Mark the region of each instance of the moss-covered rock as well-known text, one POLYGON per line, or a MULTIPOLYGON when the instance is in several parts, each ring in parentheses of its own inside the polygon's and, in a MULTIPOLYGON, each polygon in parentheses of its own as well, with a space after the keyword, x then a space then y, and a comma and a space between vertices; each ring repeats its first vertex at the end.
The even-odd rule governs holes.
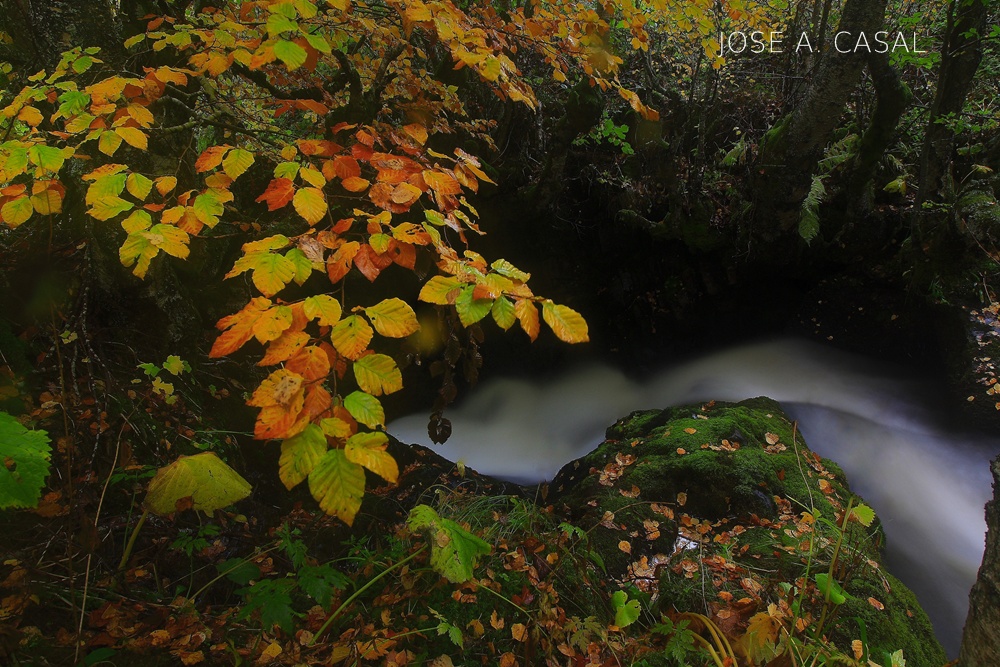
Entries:
POLYGON ((903 649, 908 665, 938 667, 946 659, 923 612, 904 585, 882 571, 879 562, 884 536, 877 520, 869 523, 864 516, 848 511, 863 501, 852 493, 839 466, 810 452, 775 400, 758 398, 736 403, 712 403, 632 413, 608 429, 605 441, 589 454, 565 466, 551 483, 550 502, 573 523, 587 529, 610 577, 656 593, 656 610, 669 616, 687 612, 706 613, 733 638, 745 633, 754 614, 765 612, 789 626, 798 620, 813 629, 819 627, 828 640, 849 655, 852 640, 863 637, 857 619, 863 619, 869 648, 874 651, 903 649), (831 571, 847 595, 840 604, 826 602, 816 583, 831 571))

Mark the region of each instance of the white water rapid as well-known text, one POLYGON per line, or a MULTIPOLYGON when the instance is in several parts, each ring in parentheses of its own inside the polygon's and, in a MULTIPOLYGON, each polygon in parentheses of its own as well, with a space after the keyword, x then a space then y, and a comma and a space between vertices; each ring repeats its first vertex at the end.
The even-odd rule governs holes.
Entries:
POLYGON ((446 416, 452 420, 453 434, 445 446, 430 445, 426 433, 426 414, 412 415, 390 423, 387 430, 402 441, 424 444, 485 474, 522 483, 551 479, 563 464, 590 451, 602 441, 605 428, 631 411, 716 399, 730 401, 766 395, 781 402, 790 417, 796 420, 809 448, 841 464, 853 488, 875 508, 884 525, 888 543, 887 566, 918 595, 949 655, 956 656, 971 587, 982 557, 985 531, 984 506, 992 494, 988 460, 1000 452, 1000 440, 949 432, 936 427, 906 381, 870 370, 871 361, 798 340, 779 340, 736 348, 667 369, 643 384, 633 382, 617 371, 603 366, 578 370, 546 384, 506 379, 486 381, 446 416))

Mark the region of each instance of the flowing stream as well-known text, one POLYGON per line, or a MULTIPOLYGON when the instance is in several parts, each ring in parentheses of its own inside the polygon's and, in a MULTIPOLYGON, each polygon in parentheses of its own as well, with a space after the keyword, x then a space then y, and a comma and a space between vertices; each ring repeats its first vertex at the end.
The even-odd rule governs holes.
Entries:
POLYGON ((388 431, 401 440, 429 445, 451 460, 458 460, 487 475, 524 483, 551 479, 563 464, 590 451, 602 441, 605 429, 620 417, 633 411, 715 399, 732 401, 764 395, 780 401, 790 417, 797 420, 808 447, 842 465, 853 488, 875 508, 884 525, 887 538, 886 566, 916 593, 949 655, 956 656, 971 589, 982 557, 985 531, 984 506, 991 496, 990 458, 1000 452, 1000 440, 950 431, 934 425, 933 409, 901 374, 872 369, 873 362, 802 340, 779 340, 738 347, 663 370, 643 383, 634 382, 615 369, 596 366, 577 370, 543 384, 524 380, 498 379, 482 383, 460 405, 446 414, 453 422, 453 435, 445 445, 431 446, 426 435, 426 414, 412 415, 390 423, 388 431))

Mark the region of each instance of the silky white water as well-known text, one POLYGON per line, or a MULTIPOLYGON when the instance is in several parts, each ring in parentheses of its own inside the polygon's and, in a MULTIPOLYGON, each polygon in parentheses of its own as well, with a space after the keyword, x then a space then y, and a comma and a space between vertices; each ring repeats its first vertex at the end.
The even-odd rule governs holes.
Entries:
POLYGON ((810 449, 841 464, 853 488, 875 508, 886 529, 888 568, 915 592, 949 654, 956 655, 968 604, 968 595, 982 557, 985 531, 984 506, 992 494, 988 459, 1000 452, 1000 440, 949 432, 935 426, 907 382, 884 373, 870 372, 871 362, 804 341, 781 340, 735 348, 667 369, 643 384, 632 382, 617 370, 592 366, 543 384, 504 378, 483 383, 458 407, 448 412, 454 431, 446 445, 430 445, 426 432, 426 414, 412 415, 391 423, 387 430, 402 441, 426 445, 485 474, 523 483, 551 479, 564 464, 586 453, 602 441, 605 428, 631 411, 709 400, 733 401, 765 395, 779 401, 798 425, 810 449))

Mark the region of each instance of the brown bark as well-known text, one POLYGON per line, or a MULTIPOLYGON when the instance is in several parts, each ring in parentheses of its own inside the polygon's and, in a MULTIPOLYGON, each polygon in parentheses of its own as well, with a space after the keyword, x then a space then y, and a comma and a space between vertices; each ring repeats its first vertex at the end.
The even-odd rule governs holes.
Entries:
POLYGON ((988 528, 984 558, 975 584, 970 594, 970 610, 965 625, 958 663, 959 667, 991 667, 997 664, 1000 653, 1000 457, 992 461, 994 499, 986 505, 986 517, 988 528))

